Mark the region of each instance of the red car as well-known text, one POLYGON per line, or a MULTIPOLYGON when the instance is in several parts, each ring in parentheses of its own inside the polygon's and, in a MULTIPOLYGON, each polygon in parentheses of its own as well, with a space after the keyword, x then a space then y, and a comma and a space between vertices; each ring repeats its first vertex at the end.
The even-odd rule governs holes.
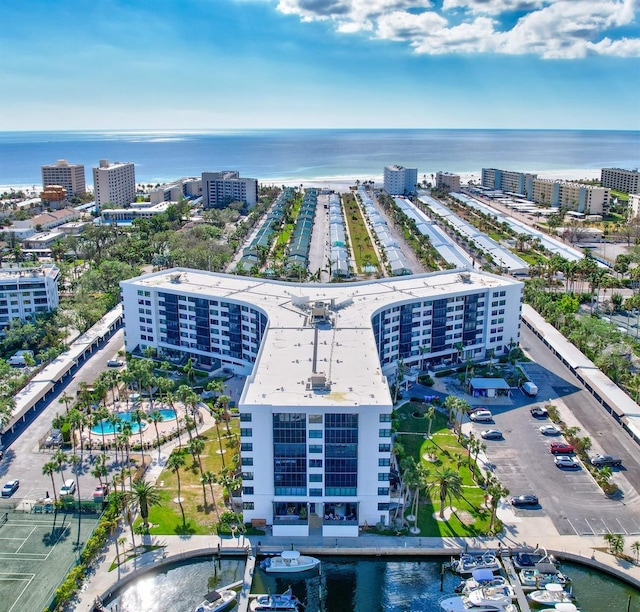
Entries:
POLYGON ((552 454, 570 454, 574 453, 574 449, 572 445, 565 443, 555 442, 550 445, 549 449, 552 454))

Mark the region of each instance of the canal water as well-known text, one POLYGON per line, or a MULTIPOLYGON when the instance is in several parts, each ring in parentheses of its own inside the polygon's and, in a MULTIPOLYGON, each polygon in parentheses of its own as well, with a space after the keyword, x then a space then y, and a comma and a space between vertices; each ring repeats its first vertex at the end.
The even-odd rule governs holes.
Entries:
MULTIPOLYGON (((321 571, 288 576, 275 576, 256 569, 252 592, 257 593, 273 593, 284 592, 290 584, 298 598, 306 604, 305 612, 440 612, 438 602, 440 598, 453 592, 460 579, 451 573, 441 571, 442 564, 449 559, 429 557, 419 561, 398 558, 322 557, 321 571)), ((243 579, 244 560, 202 558, 164 571, 146 575, 124 589, 117 598, 108 603, 111 610, 121 612, 193 612, 208 590, 243 579)), ((578 564, 562 563, 562 569, 572 580, 578 606, 581 612, 626 612, 631 597, 630 612, 640 612, 640 592, 622 582, 578 564)))

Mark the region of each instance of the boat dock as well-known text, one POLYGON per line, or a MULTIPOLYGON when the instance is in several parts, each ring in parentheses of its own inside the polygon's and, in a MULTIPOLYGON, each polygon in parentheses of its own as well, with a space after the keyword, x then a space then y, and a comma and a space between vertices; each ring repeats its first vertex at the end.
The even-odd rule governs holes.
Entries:
POLYGON ((501 556, 501 560, 508 580, 513 588, 516 595, 517 602, 521 612, 531 612, 529 603, 516 572, 512 559, 506 556, 501 556))
POLYGON ((242 582, 242 587, 238 599, 238 612, 249 612, 250 594, 256 563, 256 556, 251 554, 247 558, 244 574, 242 582))

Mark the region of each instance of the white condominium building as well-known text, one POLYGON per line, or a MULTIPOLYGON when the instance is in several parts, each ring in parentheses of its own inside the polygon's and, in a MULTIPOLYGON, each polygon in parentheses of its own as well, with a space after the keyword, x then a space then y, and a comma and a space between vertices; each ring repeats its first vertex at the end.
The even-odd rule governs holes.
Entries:
POLYGON ((93 169, 94 194, 97 207, 101 207, 108 203, 117 205, 119 207, 127 207, 136 201, 136 188, 134 164, 131 162, 117 162, 110 164, 108 160, 100 160, 99 167, 93 169))
POLYGON ((601 183, 602 187, 624 192, 629 193, 640 193, 640 171, 636 169, 634 170, 628 170, 617 168, 603 168, 601 171, 601 183))
POLYGON ((258 184, 257 179, 247 178, 241 178, 238 171, 222 171, 218 172, 202 172, 202 186, 203 208, 223 208, 234 202, 246 202, 249 206, 253 206, 257 202, 258 190, 258 184))
POLYGON ((67 197, 78 195, 82 195, 86 193, 85 173, 84 165, 80 164, 69 164, 67 160, 58 160, 56 164, 45 165, 41 166, 43 188, 52 185, 57 185, 63 187, 66 191, 67 197))
POLYGON ((600 215, 607 211, 609 200, 609 189, 579 183, 556 181, 548 179, 534 179, 533 184, 533 193, 531 198, 535 203, 544 204, 557 208, 562 208, 583 213, 587 215, 592 214, 600 215))
POLYGON ((38 313, 47 312, 58 307, 58 280, 60 269, 53 265, 43 265, 39 267, 27 268, 6 268, 0 269, 0 328, 8 325, 15 318, 24 320, 38 313))
POLYGON ((477 271, 453 271, 343 284, 300 284, 174 268, 121 282, 127 350, 136 354, 153 346, 161 357, 192 359, 200 369, 229 370, 248 376, 239 403, 241 427, 242 495, 244 521, 267 521, 275 535, 308 535, 310 526, 321 526, 324 536, 358 536, 358 525, 389 522, 392 436, 391 429, 392 400, 387 379, 396 375, 399 359, 408 367, 421 367, 506 354, 519 341, 522 282, 477 271))
POLYGON ((402 166, 394 165, 384 167, 384 190, 390 195, 404 195, 416 193, 416 186, 418 182, 418 172, 417 168, 406 168, 402 166))
POLYGON ((436 188, 441 189, 447 189, 448 191, 459 192, 461 187, 460 176, 452 173, 439 171, 436 175, 436 188))
POLYGON ((496 190, 527 196, 530 200, 533 192, 533 181, 538 175, 534 174, 491 168, 482 168, 482 174, 481 183, 483 187, 493 190, 496 190))

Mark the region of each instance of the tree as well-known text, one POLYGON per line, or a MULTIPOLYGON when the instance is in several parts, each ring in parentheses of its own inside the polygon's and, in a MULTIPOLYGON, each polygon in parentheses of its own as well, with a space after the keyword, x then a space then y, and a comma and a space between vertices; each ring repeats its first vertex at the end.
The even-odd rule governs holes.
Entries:
POLYGON ((78 496, 78 510, 80 513, 80 499, 81 499, 79 482, 78 473, 83 460, 77 454, 73 454, 69 457, 69 461, 73 466, 73 471, 75 475, 75 479, 77 492, 78 496))
POLYGON ((489 497, 489 503, 491 511, 489 530, 493 532, 494 522, 496 517, 497 509, 500 499, 509 495, 509 490, 500 483, 495 477, 489 476, 486 483, 486 490, 489 497))
POLYGON ((603 536, 604 541, 607 543, 610 553, 615 556, 621 556, 624 550, 624 536, 621 534, 608 533, 603 536))
POLYGON ((57 502, 57 496, 55 486, 55 482, 53 476, 54 472, 58 472, 58 467, 55 461, 50 461, 43 464, 42 471, 43 475, 47 475, 50 476, 51 480, 54 498, 54 501, 57 502))
POLYGON ((164 418, 161 412, 157 410, 155 410, 148 415, 149 421, 153 423, 155 429, 157 441, 158 452, 160 453, 160 441, 158 427, 159 423, 163 422, 164 418))
POLYGON ((132 413, 132 418, 133 422, 137 423, 140 442, 141 462, 144 466, 144 453, 143 430, 143 423, 147 421, 147 416, 145 412, 141 409, 137 409, 132 413))
POLYGON ((153 506, 159 506, 161 503, 160 493, 156 486, 143 480, 140 480, 135 483, 131 491, 132 499, 138 504, 143 522, 144 529, 148 531, 149 527, 148 516, 149 518, 149 508, 153 506))
POLYGON ((639 562, 640 556, 640 541, 635 541, 630 545, 630 549, 635 553, 636 557, 636 566, 639 562))
POLYGON ((428 488, 437 488, 439 493, 440 505, 439 515, 441 520, 445 520, 444 509, 448 498, 450 506, 452 497, 458 497, 462 492, 462 481, 460 475, 450 467, 447 467, 435 472, 436 480, 430 484, 428 488))
POLYGON ((178 502, 181 510, 183 526, 186 526, 186 520, 183 506, 182 504, 181 491, 180 468, 184 467, 186 463, 184 456, 181 452, 174 452, 169 457, 166 464, 167 468, 175 474, 177 479, 178 493, 178 502))
POLYGON ((63 466, 66 462, 68 458, 65 452, 60 449, 55 451, 52 457, 52 462, 56 465, 55 471, 61 473, 62 477, 62 481, 64 485, 64 470, 63 466))
POLYGON ((213 489, 213 484, 217 482, 216 477, 214 473, 210 471, 206 471, 202 473, 200 480, 203 486, 203 492, 205 511, 207 506, 206 499, 206 495, 204 487, 205 483, 209 485, 212 501, 218 522, 220 521, 220 518, 215 497, 213 489))

